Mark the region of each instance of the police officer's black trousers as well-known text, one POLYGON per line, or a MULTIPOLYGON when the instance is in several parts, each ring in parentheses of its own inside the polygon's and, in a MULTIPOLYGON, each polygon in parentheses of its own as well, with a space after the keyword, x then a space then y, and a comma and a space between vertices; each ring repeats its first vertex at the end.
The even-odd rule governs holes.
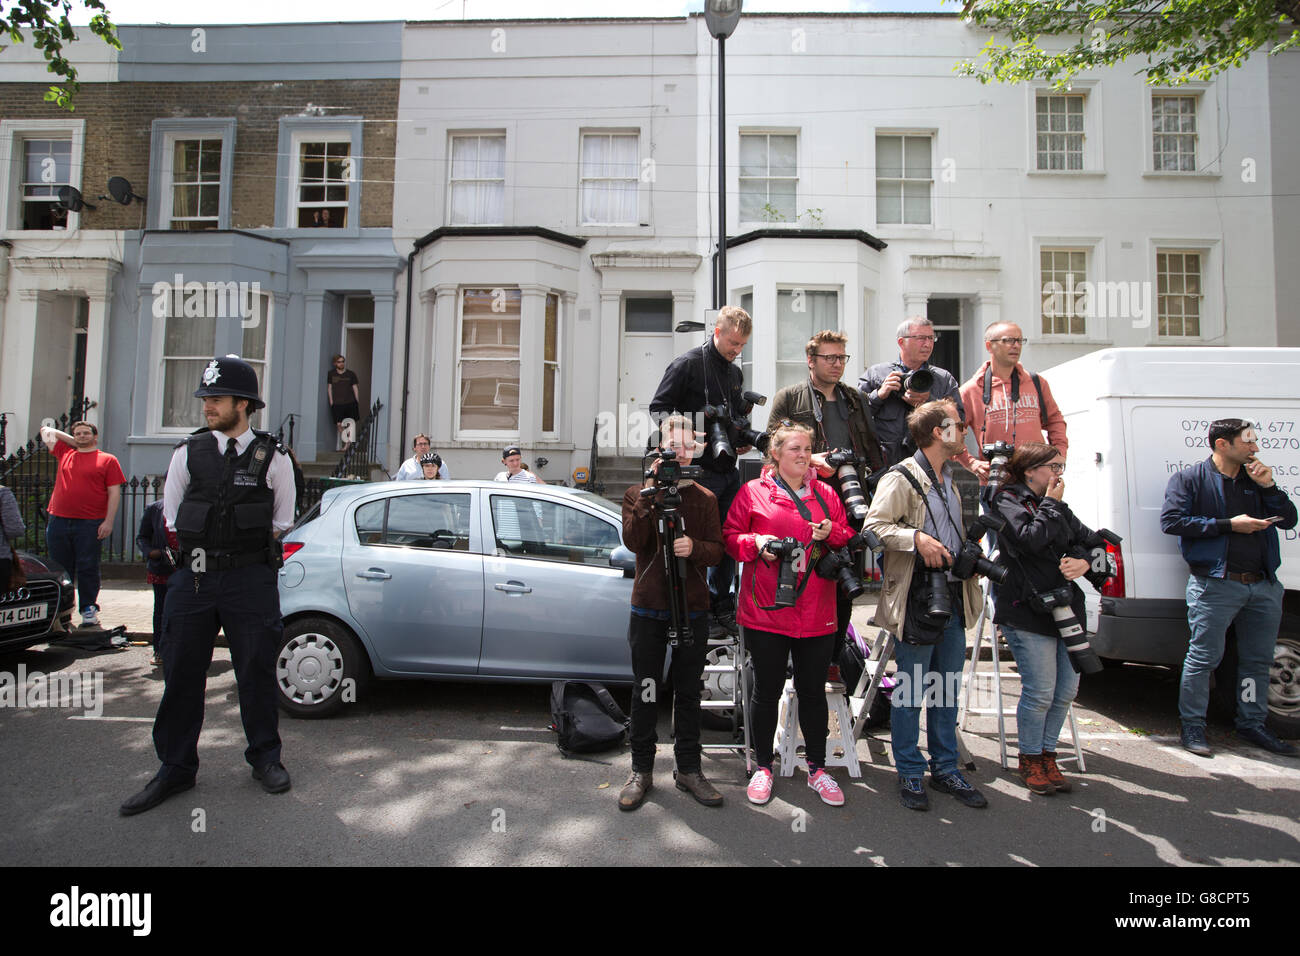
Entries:
POLYGON ((281 760, 274 666, 282 632, 276 572, 269 564, 257 564, 242 568, 201 573, 197 594, 194 585, 196 575, 185 565, 170 576, 164 611, 163 637, 159 644, 166 684, 153 730, 156 751, 168 779, 193 780, 199 765, 197 746, 204 715, 206 680, 218 628, 224 628, 237 680, 241 716, 248 744, 244 757, 256 770, 281 760))

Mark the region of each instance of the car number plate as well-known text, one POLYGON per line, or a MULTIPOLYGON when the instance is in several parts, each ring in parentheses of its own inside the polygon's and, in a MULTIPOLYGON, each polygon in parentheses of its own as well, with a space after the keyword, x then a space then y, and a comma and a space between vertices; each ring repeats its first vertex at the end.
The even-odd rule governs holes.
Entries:
POLYGON ((48 609, 45 603, 33 605, 0 609, 0 627, 14 626, 45 619, 48 609))

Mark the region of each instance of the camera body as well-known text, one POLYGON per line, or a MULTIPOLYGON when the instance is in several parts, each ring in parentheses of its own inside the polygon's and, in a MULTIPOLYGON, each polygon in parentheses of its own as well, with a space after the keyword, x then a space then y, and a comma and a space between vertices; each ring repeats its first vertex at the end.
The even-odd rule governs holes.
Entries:
POLYGON ((864 522, 868 511, 868 504, 857 468, 862 462, 850 449, 835 449, 826 455, 827 465, 834 469, 839 482, 839 492, 846 511, 850 518, 859 523, 864 522))
POLYGON ((1014 450, 1014 446, 1004 441, 1000 441, 983 446, 981 450, 984 458, 989 461, 990 467, 987 486, 989 495, 995 495, 1008 478, 1007 463, 1014 450))
POLYGON ((916 555, 916 567, 911 587, 922 586, 927 617, 931 618, 931 623, 940 623, 953 612, 946 571, 959 580, 965 580, 977 574, 988 577, 995 583, 1004 583, 1009 573, 1007 568, 986 558, 979 543, 987 531, 1000 531, 1006 527, 1006 520, 995 514, 983 514, 975 517, 968 529, 961 549, 947 569, 934 569, 926 566, 918 551, 916 555))
POLYGON ((1060 639, 1064 642, 1073 669, 1079 674, 1100 672, 1104 667, 1091 647, 1082 624, 1072 608, 1074 589, 1067 584, 1045 591, 1032 593, 1030 604, 1036 612, 1051 614, 1060 639))
POLYGON ((644 497, 657 496, 662 490, 663 494, 658 500, 666 507, 675 507, 680 504, 679 482, 685 478, 696 478, 702 473, 698 466, 680 464, 675 451, 669 448, 649 453, 646 458, 660 462, 656 471, 645 467, 644 478, 654 481, 652 486, 641 490, 640 495, 644 497))
POLYGON ((774 539, 766 543, 763 549, 779 560, 778 579, 773 605, 777 608, 793 607, 797 599, 796 587, 797 573, 794 568, 795 563, 803 557, 805 545, 797 539, 789 536, 779 539, 774 539))
POLYGON ((826 551, 814 566, 814 570, 820 577, 836 581, 841 593, 850 600, 855 600, 865 592, 865 587, 857 573, 856 551, 870 550, 874 553, 879 553, 884 550, 883 545, 876 536, 869 531, 864 530, 855 535, 842 548, 826 551))
POLYGON ((920 369, 904 371, 901 384, 902 392, 911 391, 918 394, 923 394, 931 391, 934 381, 934 375, 929 369, 921 368, 920 369))
POLYGON ((744 391, 739 404, 731 407, 725 404, 704 406, 706 440, 715 458, 730 465, 734 463, 737 457, 735 446, 752 446, 765 454, 770 444, 770 436, 751 427, 750 415, 754 405, 766 405, 767 397, 751 391, 744 391))

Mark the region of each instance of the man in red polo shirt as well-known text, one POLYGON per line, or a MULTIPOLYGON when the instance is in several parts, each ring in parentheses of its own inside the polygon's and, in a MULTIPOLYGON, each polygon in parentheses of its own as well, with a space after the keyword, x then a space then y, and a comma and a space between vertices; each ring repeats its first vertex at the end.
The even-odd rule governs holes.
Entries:
POLYGON ((40 433, 48 449, 58 460, 58 476, 48 507, 50 518, 46 530, 49 555, 76 580, 83 627, 99 624, 97 599, 100 586, 100 541, 110 535, 119 506, 124 476, 116 457, 97 448, 97 427, 80 420, 72 425, 70 434, 45 426, 40 433))

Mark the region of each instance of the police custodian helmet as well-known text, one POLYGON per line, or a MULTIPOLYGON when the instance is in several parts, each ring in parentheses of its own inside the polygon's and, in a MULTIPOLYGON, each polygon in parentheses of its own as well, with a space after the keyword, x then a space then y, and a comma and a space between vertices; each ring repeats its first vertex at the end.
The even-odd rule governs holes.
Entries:
POLYGON ((248 410, 250 414, 266 406, 258 394, 258 383, 256 373, 252 366, 233 354, 217 357, 210 361, 202 373, 201 386, 193 393, 196 398, 228 395, 250 400, 248 410))

